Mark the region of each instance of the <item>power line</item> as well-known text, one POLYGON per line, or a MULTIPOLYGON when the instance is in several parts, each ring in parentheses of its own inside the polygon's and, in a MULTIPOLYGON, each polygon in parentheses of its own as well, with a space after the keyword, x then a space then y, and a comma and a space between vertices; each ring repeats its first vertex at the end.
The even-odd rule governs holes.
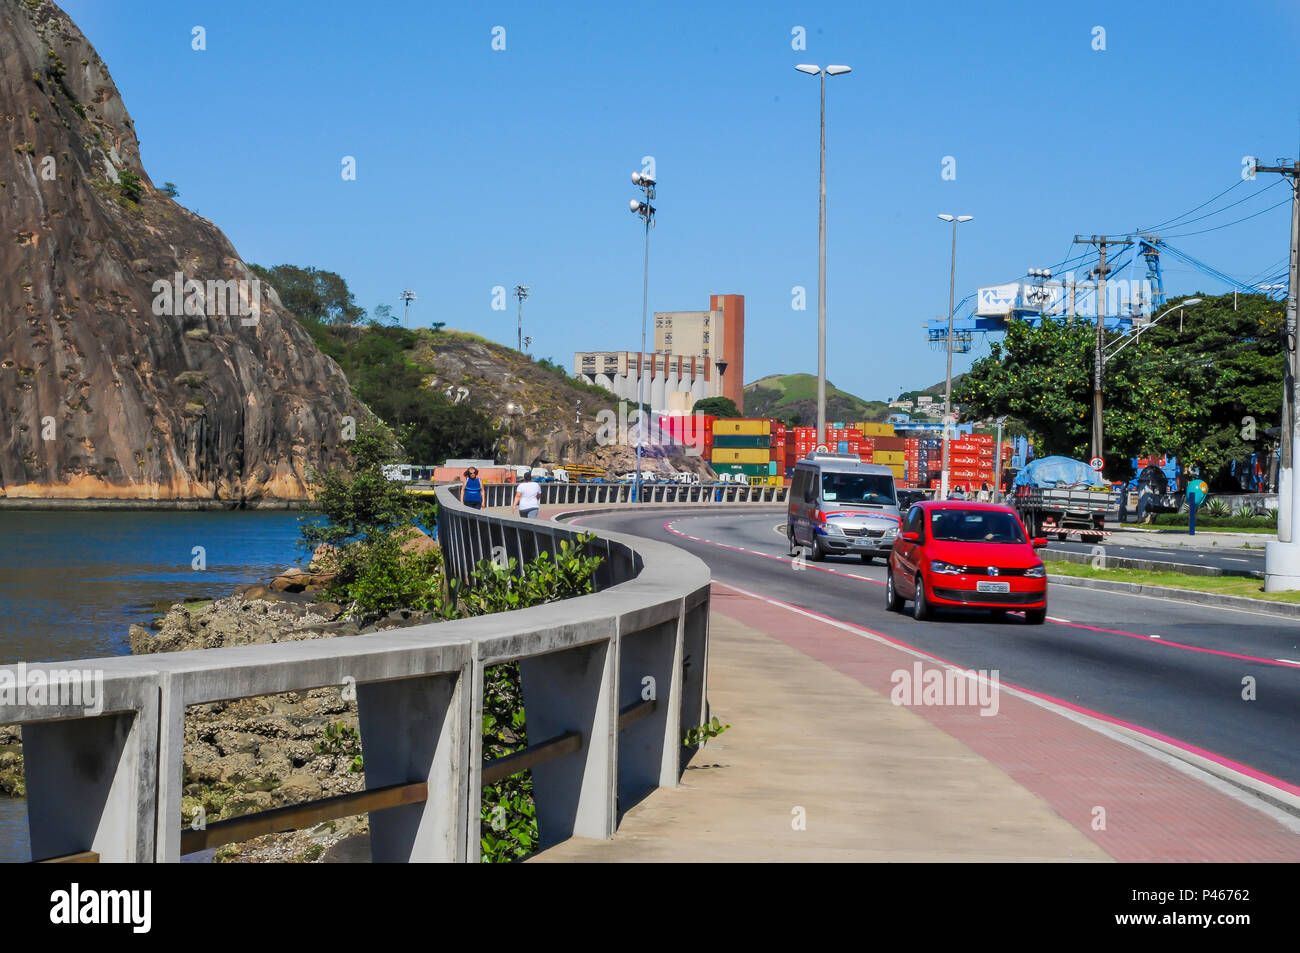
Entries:
POLYGON ((1292 199, 1288 198, 1274 205, 1247 216, 1225 224, 1209 228, 1188 233, 1175 234, 1161 237, 1168 238, 1183 238, 1215 231, 1235 225, 1254 218, 1290 203, 1292 199))
POLYGON ((1242 179, 1238 179, 1232 186, 1198 206, 1180 215, 1152 227, 1141 229, 1141 231, 1148 232, 1154 231, 1167 226, 1203 208, 1240 186, 1246 180, 1242 179))
POLYGON ((1175 227, 1184 227, 1189 224, 1208 218, 1221 213, 1228 209, 1244 203, 1253 199, 1282 184, 1282 180, 1278 179, 1263 189, 1235 202, 1192 219, 1181 222, 1175 227))

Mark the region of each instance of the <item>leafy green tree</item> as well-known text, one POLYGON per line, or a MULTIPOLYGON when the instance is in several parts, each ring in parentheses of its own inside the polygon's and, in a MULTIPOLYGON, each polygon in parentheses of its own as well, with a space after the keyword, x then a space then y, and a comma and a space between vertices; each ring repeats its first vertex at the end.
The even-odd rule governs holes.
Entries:
POLYGON ((722 397, 709 397, 696 401, 692 409, 692 414, 701 414, 725 418, 741 418, 742 414, 735 404, 730 398, 722 397))
POLYGON ((420 523, 432 526, 436 511, 433 505, 406 491, 401 483, 388 479, 383 470, 385 465, 402 462, 406 455, 389 426, 367 418, 360 423, 356 437, 348 445, 348 467, 309 472, 310 485, 326 521, 304 523, 300 531, 305 544, 329 543, 335 545, 386 539, 395 531, 420 523))
POLYGON ((365 310, 358 306, 344 279, 336 273, 309 267, 305 268, 284 264, 267 269, 257 265, 250 266, 254 272, 273 286, 285 307, 302 320, 329 326, 353 327, 365 319, 365 310))
POLYGON ((169 197, 174 199, 179 195, 179 191, 176 185, 169 181, 164 183, 163 187, 160 191, 169 197))
POLYGON ((117 185, 119 193, 124 199, 137 204, 143 199, 143 182, 135 172, 130 169, 124 169, 119 173, 117 185))
MULTIPOLYGON (((1130 458, 1150 452, 1167 453, 1199 466, 1203 474, 1222 485, 1227 464, 1266 449, 1264 430, 1280 418, 1282 366, 1282 305, 1262 296, 1240 296, 1236 311, 1230 295, 1208 298, 1144 330, 1104 364, 1104 422, 1107 474, 1123 478, 1131 474, 1130 458)), ((1086 460, 1090 443, 1095 324, 1046 320, 1038 327, 1012 321, 1003 340, 992 342, 990 356, 979 360, 954 388, 954 401, 965 406, 969 417, 1012 415, 1037 436, 1039 456, 1054 453, 1086 460)), ((1117 333, 1107 333, 1108 347, 1121 338, 1117 333)))

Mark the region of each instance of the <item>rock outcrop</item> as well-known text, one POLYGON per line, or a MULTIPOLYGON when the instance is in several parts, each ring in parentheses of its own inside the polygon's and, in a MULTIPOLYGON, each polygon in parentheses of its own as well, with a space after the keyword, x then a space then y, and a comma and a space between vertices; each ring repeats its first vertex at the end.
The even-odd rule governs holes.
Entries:
POLYGON ((105 65, 69 17, 49 0, 0 0, 0 497, 248 500, 305 498, 307 469, 340 463, 344 421, 364 414, 336 363, 321 354, 269 287, 262 286, 215 224, 186 210, 153 185, 143 166, 133 123, 105 65))

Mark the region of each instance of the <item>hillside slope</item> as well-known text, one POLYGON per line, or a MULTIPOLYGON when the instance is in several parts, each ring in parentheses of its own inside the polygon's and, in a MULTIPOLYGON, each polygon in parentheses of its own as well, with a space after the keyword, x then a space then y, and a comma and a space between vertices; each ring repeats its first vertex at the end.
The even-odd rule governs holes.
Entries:
MULTIPOLYGON (((791 374, 787 375, 769 375, 745 386, 745 407, 747 417, 770 417, 787 420, 797 417, 801 425, 815 426, 817 415, 817 376, 809 374, 791 374)), ((826 395, 826 412, 828 421, 882 421, 890 412, 885 402, 863 399, 835 387, 827 380, 826 395)))
POLYGON ((132 121, 103 61, 69 18, 50 0, 0 0, 0 150, 6 157, 0 186, 0 496, 19 497, 249 500, 263 497, 304 498, 306 470, 339 461, 343 418, 364 413, 334 362, 320 354, 297 320, 283 320, 278 297, 259 284, 221 231, 154 188, 142 164, 132 121), (181 295, 163 294, 179 273, 181 295))
MULTIPOLYGON (((612 393, 590 385, 582 385, 561 372, 553 371, 515 350, 469 333, 450 330, 435 331, 421 330, 413 358, 428 374, 429 385, 457 400, 466 400, 504 429, 498 453, 498 461, 512 464, 573 463, 603 466, 613 474, 634 468, 636 428, 601 427, 611 416, 618 421, 617 401, 612 393)), ((704 472, 703 460, 661 447, 646 446, 647 468, 668 467, 704 472)))

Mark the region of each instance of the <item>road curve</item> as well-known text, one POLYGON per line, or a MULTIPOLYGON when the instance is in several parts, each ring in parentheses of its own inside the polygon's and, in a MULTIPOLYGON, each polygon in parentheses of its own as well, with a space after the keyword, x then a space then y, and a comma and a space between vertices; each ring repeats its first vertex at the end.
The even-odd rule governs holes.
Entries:
POLYGON ((1300 721, 1300 622, 1243 611, 1188 605, 1156 598, 1062 586, 1049 587, 1048 624, 1030 627, 1015 613, 1000 621, 978 612, 943 613, 923 623, 885 609, 883 564, 864 565, 854 557, 832 557, 798 570, 789 558, 783 536, 784 510, 767 508, 739 513, 650 511, 588 514, 575 517, 580 524, 674 542, 709 564, 714 580, 867 629, 967 669, 998 671, 1002 682, 1130 726, 1294 795, 1300 794, 1300 746, 1295 737, 1300 721), (1246 679, 1253 679, 1254 700, 1244 700, 1246 679))

